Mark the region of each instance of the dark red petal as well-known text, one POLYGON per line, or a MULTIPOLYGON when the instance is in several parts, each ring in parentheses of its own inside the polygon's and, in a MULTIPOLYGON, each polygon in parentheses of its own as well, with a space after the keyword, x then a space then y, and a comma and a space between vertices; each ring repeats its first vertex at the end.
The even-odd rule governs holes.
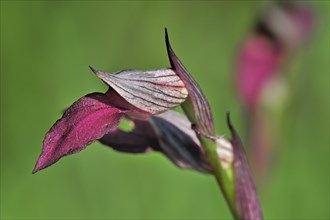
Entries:
POLYGON ((148 152, 154 150, 159 151, 160 149, 158 139, 156 135, 152 126, 151 125, 149 120, 132 119, 134 126, 133 130, 129 132, 123 131, 117 128, 105 135, 99 140, 102 144, 107 145, 116 150, 121 152, 132 153, 143 153, 148 152))
POLYGON ((167 29, 165 29, 165 39, 169 58, 172 68, 178 75, 184 83, 188 91, 188 96, 192 103, 194 111, 196 121, 192 123, 197 123, 198 126, 207 133, 214 136, 214 126, 211 111, 207 100, 205 96, 202 92, 199 86, 196 82, 188 72, 174 52, 170 44, 169 38, 168 36, 167 29))
POLYGON ((263 219, 261 207, 259 201, 256 190, 250 171, 245 151, 238 135, 231 123, 229 113, 227 115, 227 123, 232 135, 232 143, 234 154, 234 165, 235 187, 235 194, 236 206, 241 220, 242 219, 251 219, 256 220, 263 219))
POLYGON ((100 138, 105 134, 112 130, 118 123, 124 111, 112 106, 112 103, 109 102, 109 98, 105 94, 97 93, 93 93, 81 98, 66 110, 61 119, 57 121, 46 135, 43 144, 42 152, 32 173, 34 173, 51 165, 59 160, 63 156, 79 152, 94 141, 100 138))

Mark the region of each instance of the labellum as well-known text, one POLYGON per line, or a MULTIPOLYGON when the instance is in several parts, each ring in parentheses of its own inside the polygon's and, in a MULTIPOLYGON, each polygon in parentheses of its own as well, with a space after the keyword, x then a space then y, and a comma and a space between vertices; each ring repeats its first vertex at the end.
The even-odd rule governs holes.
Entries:
POLYGON ((110 132, 100 139, 100 142, 118 151, 126 153, 146 153, 154 151, 163 153, 167 157, 177 166, 184 169, 192 169, 204 173, 211 173, 211 169, 209 165, 204 151, 195 133, 191 128, 191 123, 185 116, 173 111, 167 111, 161 114, 153 116, 147 120, 142 120, 134 118, 129 118, 134 124, 134 128, 129 132, 117 128, 110 132))

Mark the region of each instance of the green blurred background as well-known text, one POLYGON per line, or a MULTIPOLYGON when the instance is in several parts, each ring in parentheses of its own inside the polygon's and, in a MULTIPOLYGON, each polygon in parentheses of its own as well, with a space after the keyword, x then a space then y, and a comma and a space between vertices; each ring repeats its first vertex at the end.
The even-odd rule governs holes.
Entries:
MULTIPOLYGON (((35 219, 64 218, 88 219, 109 218, 158 219, 162 218, 209 219, 227 219, 231 216, 213 177, 190 171, 179 170, 160 154, 154 153, 143 155, 120 154, 98 143, 93 144, 81 153, 64 158, 51 167, 34 175, 31 172, 41 151, 43 137, 50 127, 61 115, 62 111, 80 97, 90 92, 106 90, 106 86, 91 73, 87 65, 110 72, 128 68, 139 69, 154 69, 169 66, 164 41, 164 27, 168 28, 173 48, 204 91, 210 102, 219 133, 228 133, 225 123, 225 112, 231 110, 233 121, 238 130, 243 130, 244 120, 233 85, 235 57, 238 47, 253 25, 257 14, 265 1, 201 1, 185 2, 161 1, 157 2, 107 1, 1 1, 1 217, 10 219, 25 218, 35 219)), ((293 62, 301 66, 294 93, 296 102, 285 114, 283 120, 284 137, 277 161, 265 185, 258 187, 266 219, 329 219, 329 6, 329 1, 312 1, 317 13, 318 25, 312 41, 293 62)))

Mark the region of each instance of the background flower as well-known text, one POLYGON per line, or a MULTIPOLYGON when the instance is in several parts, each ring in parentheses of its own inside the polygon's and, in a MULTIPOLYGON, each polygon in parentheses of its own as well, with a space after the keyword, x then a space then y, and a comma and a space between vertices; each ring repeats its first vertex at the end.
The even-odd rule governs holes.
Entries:
MULTIPOLYGON (((289 101, 294 99, 291 95, 298 80, 292 78, 289 67, 293 60, 292 58, 298 54, 299 49, 306 48, 307 40, 311 38, 316 28, 316 11, 311 5, 304 2, 294 1, 274 1, 265 6, 260 12, 253 30, 242 44, 237 60, 237 66, 236 85, 239 97, 241 101, 246 119, 247 140, 251 157, 252 168, 255 176, 259 181, 265 179, 271 174, 271 170, 277 158, 280 146, 284 144, 285 140, 281 140, 281 132, 283 124, 283 114, 288 108, 289 101)), ((302 73, 297 70, 297 77, 301 77, 302 73)))

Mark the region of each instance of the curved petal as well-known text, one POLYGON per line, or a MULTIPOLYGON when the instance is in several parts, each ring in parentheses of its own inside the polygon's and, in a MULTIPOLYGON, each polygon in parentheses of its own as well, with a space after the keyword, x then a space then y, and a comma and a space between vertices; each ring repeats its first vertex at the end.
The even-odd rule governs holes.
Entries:
POLYGON ((131 70, 125 70, 111 74, 96 70, 91 67, 91 69, 96 75, 117 92, 126 100, 131 104, 136 107, 151 114, 157 114, 175 107, 184 102, 188 94, 184 85, 180 78, 170 69, 164 69, 147 71, 131 70))
POLYGON ((176 165, 181 168, 188 169, 194 169, 201 172, 210 172, 210 167, 207 162, 204 152, 195 133, 191 128, 191 123, 186 117, 173 111, 169 111, 152 117, 148 120, 131 119, 134 123, 134 127, 132 131, 128 132, 116 129, 107 134, 102 139, 101 137, 100 142, 118 151, 128 153, 143 153, 153 151, 158 151, 162 153, 172 161, 176 165))
POLYGON ((231 123, 229 113, 227 113, 227 123, 232 135, 232 139, 231 142, 233 147, 234 157, 234 164, 235 186, 235 195, 236 205, 241 219, 257 219, 255 220, 263 219, 262 214, 261 207, 259 201, 254 183, 251 175, 245 151, 240 139, 236 131, 231 123))
POLYGON ((211 170, 210 166, 207 161, 205 153, 195 133, 191 128, 191 124, 189 120, 184 116, 177 113, 173 111, 169 111, 162 114, 151 118, 152 125, 154 126, 157 135, 159 139, 161 151, 175 164, 180 168, 189 169, 194 169, 201 172, 209 173, 211 170))
POLYGON ((59 160, 63 156, 79 152, 94 141, 100 138, 105 134, 112 130, 119 122, 122 115, 125 111, 112 106, 113 104, 105 94, 97 93, 93 93, 81 98, 68 108, 63 115, 52 127, 46 135, 43 144, 42 152, 32 173, 34 173, 51 165, 59 160))
MULTIPOLYGON (((210 135, 214 135, 214 127, 212 115, 208 102, 205 96, 196 82, 188 72, 174 52, 170 44, 169 39, 167 32, 167 29, 165 29, 165 38, 167 49, 168 55, 171 65, 173 69, 178 75, 181 79, 185 85, 188 91, 189 97, 191 101, 193 107, 194 113, 193 118, 188 118, 195 124, 196 124, 203 130, 210 135)), ((183 108, 187 115, 190 115, 188 110, 184 104, 183 108)))

